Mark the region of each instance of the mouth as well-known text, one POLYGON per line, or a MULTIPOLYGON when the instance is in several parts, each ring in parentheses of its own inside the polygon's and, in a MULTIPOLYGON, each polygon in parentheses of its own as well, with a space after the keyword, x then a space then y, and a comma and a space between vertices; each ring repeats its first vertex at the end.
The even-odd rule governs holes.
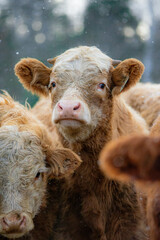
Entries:
POLYGON ((9 232, 11 233, 7 233, 5 234, 3 233, 2 235, 7 238, 12 239, 20 238, 21 237, 27 233, 25 232, 9 232))
POLYGON ((85 121, 84 120, 76 119, 72 118, 74 119, 70 118, 60 118, 62 119, 58 119, 53 122, 58 123, 61 125, 65 127, 71 127, 75 128, 79 127, 83 124, 85 124, 85 121))

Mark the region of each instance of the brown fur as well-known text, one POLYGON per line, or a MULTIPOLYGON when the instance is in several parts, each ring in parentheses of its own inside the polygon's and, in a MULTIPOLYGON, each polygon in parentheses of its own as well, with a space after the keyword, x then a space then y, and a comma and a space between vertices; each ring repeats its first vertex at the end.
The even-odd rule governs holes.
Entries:
POLYGON ((53 125, 51 118, 52 112, 51 106, 51 102, 50 98, 41 98, 36 104, 33 109, 29 110, 35 115, 36 115, 36 116, 40 121, 46 125, 46 121, 47 123, 47 128, 52 135, 53 138, 54 136, 54 139, 58 137, 56 133, 56 129, 53 125), (43 114, 44 112, 45 110, 45 114, 43 114))
POLYGON ((158 117, 157 118, 154 122, 150 132, 150 135, 155 136, 160 136, 160 116, 158 117))
POLYGON ((103 150, 101 154, 100 160, 100 164, 101 168, 108 178, 109 177, 126 182, 134 180, 136 184, 137 188, 144 192, 147 197, 146 210, 147 218, 150 229, 150 236, 152 240, 159 240, 160 232, 160 189, 159 191, 160 183, 160 121, 159 116, 151 130, 150 136, 135 136, 125 137, 113 142, 109 143, 103 150))
MULTIPOLYGON (((15 136, 21 133, 25 136, 26 139, 31 136, 31 139, 36 139, 37 148, 41 151, 41 148, 45 158, 45 164, 49 171, 43 173, 42 185, 40 185, 43 190, 41 194, 40 188, 38 197, 41 202, 41 195, 44 194, 40 208, 33 219, 34 224, 35 226, 33 230, 23 237, 17 238, 20 240, 36 240, 53 239, 53 227, 56 222, 57 217, 60 203, 60 180, 55 180, 57 179, 66 177, 73 173, 76 168, 80 165, 81 161, 79 157, 75 153, 68 149, 63 148, 61 144, 54 139, 53 136, 51 137, 47 129, 28 109, 13 101, 13 100, 6 92, 6 95, 1 95, 0 100, 0 133, 5 130, 7 133, 7 127, 10 134, 11 129, 16 129, 15 136), (46 189, 46 194, 44 193, 44 184, 46 189)), ((16 157, 16 151, 21 151, 21 149, 15 144, 16 138, 13 143, 13 156, 16 157)), ((2 206, 6 207, 5 204, 0 201, 0 218, 5 212, 2 206)), ((0 235, 0 239, 9 239, 1 235, 0 235)), ((18 165, 17 167, 18 160, 15 166, 16 171, 18 170, 18 165)), ((33 165, 32 170, 37 167, 33 165)), ((23 175, 24 184, 26 180, 23 175)), ((4 194, 7 194, 7 187, 4 194)), ((28 197, 32 200, 32 195, 28 197)), ((28 186, 33 188, 34 188, 34 184, 33 186, 28 186)), ((18 199, 14 199, 14 203, 15 202, 18 199)), ((1 142, 4 140, 0 138, 1 142)), ((2 192, 2 186, 0 186, 1 190, 2 192)), ((10 196, 8 192, 8 194, 8 199, 10 196)), ((13 206, 15 203, 10 204, 13 206)), ((19 166, 19 167, 23 168, 23 166, 19 166)), ((23 190, 25 194, 26 190, 23 190)), ((34 194, 38 194, 35 191, 34 194)), ((25 202, 27 199, 27 195, 26 197, 25 202)), ((25 147, 27 150, 27 145, 25 147)), ((11 158, 12 155, 8 157, 11 158)), ((2 175, 0 177, 2 180, 2 175)), ((0 163, 3 164, 3 161, 0 163)), ((38 154, 36 157, 38 158, 38 154)))
POLYGON ((34 93, 46 95, 48 94, 48 90, 47 85, 48 87, 51 71, 51 70, 38 60, 30 58, 25 58, 27 59, 22 59, 20 63, 16 64, 15 69, 16 74, 19 78, 22 84, 23 84, 29 91, 31 86, 34 86, 34 93), (22 80, 25 79, 25 81, 22 80), (42 83, 43 81, 43 85, 42 83))
POLYGON ((155 120, 156 120, 160 113, 160 84, 146 83, 139 83, 134 87, 130 89, 125 94, 124 92, 124 97, 127 103, 137 111, 141 114, 141 115, 146 121, 149 127, 152 127, 153 124, 155 120))
MULTIPOLYGON (((57 124, 56 129, 59 135, 59 138, 64 147, 68 147, 78 153, 83 161, 81 165, 74 175, 65 181, 63 187, 63 200, 60 212, 60 220, 57 226, 55 238, 60 240, 65 238, 78 240, 85 239, 109 240, 134 239, 145 239, 145 230, 138 199, 136 192, 133 186, 129 184, 124 184, 107 179, 101 173, 97 164, 99 154, 105 143, 120 136, 138 132, 147 132, 146 126, 142 118, 132 109, 126 104, 119 94, 135 84, 139 79, 143 71, 143 64, 135 59, 129 59, 121 63, 119 67, 113 68, 111 59, 102 53, 97 48, 81 47, 66 51, 65 53, 57 57, 52 70, 50 84, 49 83, 53 109, 61 97, 77 97, 87 105, 91 115, 91 123, 87 125, 83 124, 77 131, 71 128, 65 128, 65 133, 62 126, 57 124), (103 91, 97 91, 97 86, 101 81, 105 81, 106 87, 103 91), (58 90, 52 88, 52 81, 56 82, 58 90)), ((45 124, 51 127, 51 122, 49 117, 50 113, 42 114, 46 110, 50 104, 48 99, 39 102, 33 110, 45 124)), ((14 69, 21 82, 23 77, 23 82, 26 81, 21 73, 17 74, 17 68, 14 69)), ((35 92, 35 86, 30 84, 30 91, 35 92)), ((23 62, 19 61, 18 66, 20 67, 23 62)), ((53 124, 53 132, 55 127, 53 124)))
POLYGON ((131 86, 134 86, 139 80, 144 71, 144 66, 141 62, 136 59, 126 59, 119 64, 113 72, 113 81, 117 87, 114 90, 113 94, 117 94, 121 92, 123 89, 123 92, 131 88, 131 86))
POLYGON ((105 173, 113 178, 124 180, 123 179, 133 178, 144 180, 160 180, 159 171, 160 173, 160 167, 158 163, 160 154, 160 139, 159 137, 139 136, 134 136, 128 137, 121 138, 108 144, 103 150, 101 154, 101 166, 105 173))

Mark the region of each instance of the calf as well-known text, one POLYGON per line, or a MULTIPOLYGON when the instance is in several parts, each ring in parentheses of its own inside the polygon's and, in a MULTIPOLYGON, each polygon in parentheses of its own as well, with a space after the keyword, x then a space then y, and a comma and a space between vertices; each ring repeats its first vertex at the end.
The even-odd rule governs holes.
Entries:
POLYGON ((17 103, 8 95, 3 95, 0 99, 0 239, 13 239, 17 238, 23 240, 36 240, 53 239, 53 227, 55 223, 60 199, 58 179, 70 175, 79 166, 81 161, 78 156, 70 150, 60 146, 51 138, 46 129, 28 110, 17 103))
POLYGON ((140 208, 135 189, 132 185, 124 184, 106 179, 100 171, 97 163, 99 154, 105 143, 122 135, 132 134, 138 132, 146 133, 147 131, 145 122, 137 113, 126 104, 120 93, 126 91, 131 87, 139 80, 143 72, 144 68, 142 63, 135 59, 128 59, 122 62, 115 68, 112 66, 118 63, 103 53, 95 47, 80 47, 69 50, 57 57, 48 61, 54 65, 51 69, 47 67, 38 60, 29 58, 23 59, 15 66, 15 72, 24 86, 25 87, 35 93, 46 96, 50 95, 52 99, 41 100, 33 110, 45 124, 52 128, 52 134, 56 130, 63 146, 70 148, 80 155, 83 161, 81 165, 69 179, 63 185, 64 192, 63 201, 61 212, 62 217, 57 230, 57 239, 63 238, 80 240, 83 239, 111 240, 132 239, 144 239, 144 228, 140 208), (48 111, 50 102, 52 110, 48 111))
POLYGON ((101 154, 100 160, 100 164, 101 168, 107 177, 125 182, 131 181, 136 183, 137 188, 141 190, 147 196, 146 209, 147 218, 150 229, 150 235, 152 240, 160 240, 160 123, 160 116, 156 121, 154 125, 151 130, 151 136, 135 136, 125 137, 113 142, 109 143, 104 149, 101 154))

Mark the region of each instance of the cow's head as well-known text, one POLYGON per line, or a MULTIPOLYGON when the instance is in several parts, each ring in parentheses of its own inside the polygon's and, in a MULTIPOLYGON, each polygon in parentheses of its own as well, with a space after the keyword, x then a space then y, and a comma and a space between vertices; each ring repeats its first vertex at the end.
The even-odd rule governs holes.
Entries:
POLYGON ((78 156, 69 149, 61 148, 55 148, 45 139, 40 138, 31 132, 23 130, 20 131, 17 126, 4 126, 0 128, 0 235, 9 238, 18 238, 26 234, 34 228, 34 217, 39 213, 40 209, 46 206, 47 202, 46 194, 48 179, 57 178, 62 178, 72 173, 79 166, 81 161, 78 156))
POLYGON ((54 66, 50 69, 38 60, 29 58, 23 59, 15 66, 15 72, 24 86, 29 90, 39 95, 51 95, 53 110, 52 120, 57 126, 64 137, 70 141, 79 141, 87 139, 95 129, 102 125, 102 121, 105 119, 110 119, 112 109, 112 98, 117 95, 125 91, 135 84, 140 78, 143 72, 144 68, 143 64, 139 61, 135 59, 128 59, 121 62, 115 69, 113 65, 117 65, 120 61, 114 61, 95 47, 80 47, 71 49, 53 59, 47 60, 54 66))

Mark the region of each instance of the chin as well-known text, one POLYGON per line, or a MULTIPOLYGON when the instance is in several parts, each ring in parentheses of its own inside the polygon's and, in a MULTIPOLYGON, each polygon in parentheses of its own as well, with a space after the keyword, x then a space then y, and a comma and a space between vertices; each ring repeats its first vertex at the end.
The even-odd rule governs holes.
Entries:
POLYGON ((83 123, 82 122, 72 121, 68 121, 67 119, 67 122, 63 122, 63 124, 59 123, 57 124, 57 128, 59 132, 60 132, 65 139, 71 143, 80 142, 84 141, 89 138, 90 134, 91 134, 92 130, 91 126, 83 123))
POLYGON ((78 128, 82 126, 84 124, 80 121, 76 120, 67 120, 63 119, 65 120, 60 120, 59 122, 59 126, 60 125, 64 127, 77 128, 78 128))
POLYGON ((1 235, 9 239, 16 239, 21 237, 25 235, 26 233, 27 232, 23 232, 19 233, 13 233, 3 234, 1 235))

